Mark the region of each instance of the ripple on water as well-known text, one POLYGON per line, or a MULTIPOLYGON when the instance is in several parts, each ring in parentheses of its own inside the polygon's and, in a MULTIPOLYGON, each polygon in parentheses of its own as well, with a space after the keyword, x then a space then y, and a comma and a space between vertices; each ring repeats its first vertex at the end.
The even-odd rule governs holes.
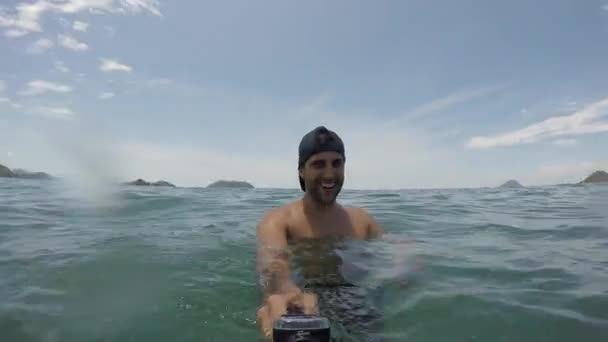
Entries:
MULTIPOLYGON (((255 269, 255 225, 267 209, 301 197, 300 189, 256 189, 249 191, 210 191, 206 189, 145 189, 123 188, 112 194, 112 205, 82 200, 50 182, 0 182, 0 317, 0 340, 56 342, 120 340, 157 341, 198 341, 202 340, 249 341, 256 339, 255 312, 259 302, 255 269)), ((608 247, 608 194, 607 187, 569 186, 515 190, 491 189, 344 191, 340 198, 343 204, 363 206, 379 220, 387 232, 385 241, 362 244, 364 251, 353 269, 365 286, 379 286, 384 309, 383 332, 388 341, 604 341, 608 330, 608 247)))

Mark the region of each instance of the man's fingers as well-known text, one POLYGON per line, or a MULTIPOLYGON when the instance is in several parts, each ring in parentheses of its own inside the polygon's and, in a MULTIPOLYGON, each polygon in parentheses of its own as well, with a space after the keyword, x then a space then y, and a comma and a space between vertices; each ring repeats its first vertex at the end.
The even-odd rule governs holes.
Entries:
POLYGON ((283 315, 287 314, 287 309, 289 305, 295 305, 301 308, 304 314, 319 314, 318 303, 318 298, 315 294, 309 293, 300 293, 296 294, 278 294, 269 296, 266 300, 266 304, 257 311, 257 318, 261 329, 264 335, 267 337, 271 336, 274 322, 283 315))
POLYGON ((282 295, 272 295, 268 297, 267 302, 269 309, 269 314, 273 321, 277 319, 281 316, 287 313, 287 298, 282 295))
POLYGON ((263 305, 257 312, 257 320, 260 326, 263 335, 267 338, 271 336, 273 327, 273 323, 272 318, 271 318, 269 313, 269 309, 267 305, 263 305))
POLYGON ((279 317, 287 312, 287 298, 282 295, 270 295, 266 300, 264 304, 257 312, 257 319, 261 330, 263 335, 267 338, 272 336, 272 334, 274 323, 279 317))
POLYGON ((298 298, 298 303, 305 315, 306 314, 317 314, 319 313, 318 304, 318 298, 315 294, 309 293, 302 293, 298 298))

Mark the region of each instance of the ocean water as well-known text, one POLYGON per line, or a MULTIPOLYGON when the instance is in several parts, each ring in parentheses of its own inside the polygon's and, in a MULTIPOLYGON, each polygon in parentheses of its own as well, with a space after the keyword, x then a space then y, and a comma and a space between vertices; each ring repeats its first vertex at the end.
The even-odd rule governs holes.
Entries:
MULTIPOLYGON (((197 188, 142 188, 132 187, 85 189, 55 181, 20 180, 0 179, 0 341, 256 341, 259 337, 254 315, 259 304, 255 266, 255 225, 267 209, 300 198, 301 191, 278 189, 224 190, 197 188)), ((353 259, 364 279, 364 284, 383 289, 377 302, 382 313, 380 335, 387 341, 608 341, 608 186, 590 185, 502 189, 367 191, 344 190, 339 199, 342 204, 362 206, 375 216, 387 233, 383 240, 359 244, 350 251, 367 256, 353 259)))

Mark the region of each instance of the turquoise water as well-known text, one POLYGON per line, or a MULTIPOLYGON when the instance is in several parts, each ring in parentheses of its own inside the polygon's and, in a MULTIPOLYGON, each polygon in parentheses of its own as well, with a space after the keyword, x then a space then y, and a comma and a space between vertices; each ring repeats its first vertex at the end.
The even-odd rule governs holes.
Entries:
MULTIPOLYGON (((256 341, 258 337, 255 315, 258 303, 254 253, 256 223, 267 209, 300 197, 300 190, 212 190, 199 188, 151 189, 128 187, 92 191, 66 185, 57 181, 15 180, 0 180, 0 341, 256 341)), ((365 270, 365 284, 382 288, 382 336, 389 341, 608 341, 608 186, 563 186, 514 189, 413 190, 393 191, 344 191, 340 196, 341 203, 363 206, 375 216, 388 234, 385 240, 356 246, 366 257, 355 260, 360 270, 365 270)))

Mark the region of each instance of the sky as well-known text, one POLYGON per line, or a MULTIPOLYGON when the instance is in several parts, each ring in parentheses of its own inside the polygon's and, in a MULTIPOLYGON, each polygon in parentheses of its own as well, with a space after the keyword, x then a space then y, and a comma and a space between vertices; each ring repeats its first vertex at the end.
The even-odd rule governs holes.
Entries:
POLYGON ((345 189, 455 188, 496 186, 512 178, 527 186, 577 182, 595 170, 608 168, 608 0, 414 1, 310 0, 306 1, 100 0, 3 0, 0 4, 0 164, 95 182, 163 179, 180 186, 203 186, 220 179, 247 180, 257 187, 298 188, 297 171, 298 144, 303 135, 322 124, 342 137, 346 151, 345 189))

